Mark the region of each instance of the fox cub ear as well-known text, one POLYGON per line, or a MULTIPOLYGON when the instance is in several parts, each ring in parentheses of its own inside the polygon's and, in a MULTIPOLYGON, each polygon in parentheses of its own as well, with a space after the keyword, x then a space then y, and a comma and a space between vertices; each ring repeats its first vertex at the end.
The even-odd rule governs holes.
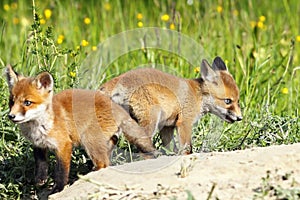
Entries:
POLYGON ((53 82, 54 82, 51 74, 47 72, 43 72, 38 75, 37 76, 34 80, 35 81, 33 81, 37 88, 38 89, 44 92, 50 93, 53 89, 53 82))
POLYGON ((216 71, 223 71, 221 70, 227 71, 227 68, 224 62, 221 58, 217 56, 214 60, 212 66, 213 70, 216 71))
POLYGON ((211 67, 206 59, 203 59, 201 65, 201 78, 206 81, 212 82, 216 81, 215 80, 218 76, 218 75, 211 67))
POLYGON ((9 86, 9 90, 11 91, 14 85, 19 81, 24 78, 24 77, 20 75, 16 72, 13 69, 11 65, 8 65, 6 68, 5 72, 7 80, 7 82, 9 86))

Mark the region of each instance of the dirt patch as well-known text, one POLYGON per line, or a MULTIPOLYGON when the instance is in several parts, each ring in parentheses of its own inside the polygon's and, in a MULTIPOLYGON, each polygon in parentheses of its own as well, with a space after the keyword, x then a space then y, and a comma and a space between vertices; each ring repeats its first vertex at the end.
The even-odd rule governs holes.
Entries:
POLYGON ((263 191, 269 190, 268 197, 276 196, 281 191, 286 191, 286 189, 295 188, 296 194, 300 199, 300 144, 293 144, 250 149, 231 152, 217 153, 199 153, 187 156, 164 156, 154 159, 125 164, 118 166, 113 166, 96 172, 92 172, 82 177, 71 186, 66 188, 60 193, 55 194, 49 197, 51 199, 86 199, 90 198, 99 199, 169 199, 172 197, 179 199, 185 199, 192 196, 196 199, 206 199, 209 197, 223 199, 252 199, 256 195, 261 195, 263 191), (279 188, 282 190, 275 190, 279 188))

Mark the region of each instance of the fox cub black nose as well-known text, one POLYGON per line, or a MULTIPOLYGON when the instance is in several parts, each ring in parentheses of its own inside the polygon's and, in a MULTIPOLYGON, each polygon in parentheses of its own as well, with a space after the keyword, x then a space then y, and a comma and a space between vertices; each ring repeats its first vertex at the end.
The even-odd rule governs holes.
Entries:
POLYGON ((16 116, 13 114, 9 114, 8 117, 10 120, 14 119, 16 116))
POLYGON ((242 116, 238 116, 237 119, 237 121, 240 121, 244 118, 242 116))

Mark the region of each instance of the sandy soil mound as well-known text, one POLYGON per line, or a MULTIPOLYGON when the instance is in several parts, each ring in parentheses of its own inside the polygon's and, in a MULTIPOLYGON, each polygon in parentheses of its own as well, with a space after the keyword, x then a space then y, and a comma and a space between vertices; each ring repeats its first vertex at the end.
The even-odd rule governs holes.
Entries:
POLYGON ((196 199, 206 199, 209 197, 223 199, 252 199, 256 195, 261 195, 262 191, 269 190, 268 199, 279 195, 278 191, 285 191, 286 188, 295 188, 296 193, 294 194, 300 198, 300 144, 293 144, 250 149, 239 151, 219 153, 203 153, 186 156, 164 156, 154 159, 125 164, 123 165, 110 167, 96 172, 92 172, 82 177, 71 186, 66 188, 60 193, 55 194, 49 197, 51 199, 156 199, 168 199, 175 197, 178 199, 185 199, 192 196, 196 199))

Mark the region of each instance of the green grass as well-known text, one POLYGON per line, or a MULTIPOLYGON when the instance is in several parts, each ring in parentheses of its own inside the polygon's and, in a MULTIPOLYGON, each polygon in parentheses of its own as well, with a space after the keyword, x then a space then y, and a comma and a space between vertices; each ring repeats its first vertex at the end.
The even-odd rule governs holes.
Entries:
MULTIPOLYGON (((300 141, 299 103, 300 65, 300 37, 299 20, 300 5, 297 0, 267 1, 216 1, 193 1, 192 6, 183 1, 122 1, 86 1, 80 0, 68 2, 56 0, 36 1, 37 14, 46 21, 39 25, 39 20, 34 21, 32 6, 26 1, 16 1, 2 0, 0 4, 0 70, 4 69, 7 64, 13 65, 18 72, 27 75, 34 75, 43 70, 51 71, 56 81, 56 91, 80 86, 80 80, 87 77, 78 77, 78 72, 97 58, 93 55, 101 54, 100 50, 93 51, 92 48, 115 35, 124 31, 138 28, 138 21, 143 22, 143 27, 156 27, 167 29, 173 24, 176 30, 202 46, 211 59, 218 55, 225 60, 241 91, 240 103, 243 110, 244 119, 241 123, 227 124, 210 115, 200 120, 194 129, 193 136, 194 151, 227 151, 252 147, 295 143, 300 141), (46 20, 44 13, 45 8, 52 10, 52 16, 46 20), (171 18, 166 22, 160 18, 167 13, 171 18), (63 42, 58 45, 57 40, 60 35, 64 36, 63 42), (86 17, 90 18, 91 24, 83 23, 86 17), (137 19, 138 12, 144 16, 141 20, 137 19), (81 40, 86 40, 89 44, 85 47, 81 40), (32 35, 32 29, 38 31, 32 35), (222 12, 217 11, 218 5, 222 12)), ((0 152, 0 198, 34 198, 41 188, 35 188, 33 181, 33 159, 31 146, 19 133, 18 128, 7 119, 8 107, 8 89, 5 78, 1 76, 0 81, 1 95, 0 99, 1 129, 0 152)), ((104 82, 122 73, 141 65, 151 63, 167 66, 167 70, 181 77, 194 78, 199 75, 193 71, 197 66, 192 65, 187 58, 174 53, 159 49, 138 49, 114 59, 101 73, 104 82)), ((76 178, 76 170, 86 174, 89 163, 79 149, 74 153, 71 179, 76 178)), ((113 162, 117 164, 131 160, 126 158, 134 149, 128 148, 127 142, 122 140, 119 146, 123 153, 114 152, 113 162)), ((185 46, 181 53, 190 56, 197 53, 185 46)))

